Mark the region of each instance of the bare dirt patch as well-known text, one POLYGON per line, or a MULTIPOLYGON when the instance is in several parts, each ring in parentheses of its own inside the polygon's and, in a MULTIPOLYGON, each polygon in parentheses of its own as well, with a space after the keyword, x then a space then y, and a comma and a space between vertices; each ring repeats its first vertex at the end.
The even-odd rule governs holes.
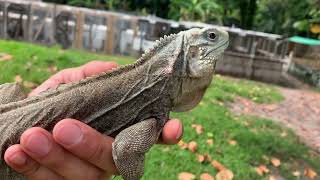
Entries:
POLYGON ((244 114, 257 116, 267 118, 281 123, 290 128, 308 145, 320 153, 320 93, 315 92, 307 90, 299 90, 295 89, 279 88, 279 89, 285 98, 285 100, 279 103, 275 104, 258 104, 244 98, 238 97, 236 99, 233 103, 230 104, 230 109, 237 114, 244 114))

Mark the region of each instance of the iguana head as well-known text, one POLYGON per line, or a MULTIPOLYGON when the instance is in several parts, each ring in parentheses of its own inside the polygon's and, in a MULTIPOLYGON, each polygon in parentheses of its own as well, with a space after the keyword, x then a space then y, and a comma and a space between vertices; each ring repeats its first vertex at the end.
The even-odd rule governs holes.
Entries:
POLYGON ((181 83, 180 88, 175 97, 173 111, 186 111, 191 109, 197 105, 201 100, 207 87, 210 85, 214 71, 216 62, 218 58, 222 55, 224 51, 227 47, 229 42, 229 37, 226 31, 214 28, 206 28, 200 29, 196 28, 183 32, 184 40, 183 46, 184 46, 183 62, 184 66, 182 74, 183 74, 181 83))

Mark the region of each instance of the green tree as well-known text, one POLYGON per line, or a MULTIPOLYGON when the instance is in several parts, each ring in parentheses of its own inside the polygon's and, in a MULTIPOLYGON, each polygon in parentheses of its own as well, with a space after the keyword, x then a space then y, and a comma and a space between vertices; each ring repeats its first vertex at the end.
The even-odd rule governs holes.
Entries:
POLYGON ((67 4, 68 0, 42 0, 45 2, 55 3, 60 4, 67 4))
POLYGON ((223 8, 215 1, 211 0, 172 0, 170 6, 169 17, 176 20, 188 20, 193 21, 212 22, 216 22, 221 23, 222 21, 223 8))
POLYGON ((256 15, 257 4, 257 0, 240 0, 239 3, 240 12, 241 20, 241 26, 246 29, 252 29, 252 28, 254 24, 254 19, 256 15))
POLYGON ((170 5, 170 0, 130 0, 132 1, 131 5, 131 9, 137 12, 137 11, 144 14, 150 14, 155 15, 159 17, 166 18, 168 18, 169 8, 168 8, 170 5))
POLYGON ((255 25, 256 29, 261 31, 279 34, 290 35, 296 34, 297 30, 292 26, 296 21, 300 19, 304 19, 308 13, 310 8, 310 4, 306 1, 296 0, 259 0, 259 4, 258 9, 255 25))
POLYGON ((107 10, 122 11, 132 11, 131 7, 130 6, 132 2, 132 0, 104 0, 105 7, 107 10))
POLYGON ((315 38, 317 35, 320 40, 320 34, 317 30, 317 32, 312 32, 312 28, 315 26, 320 26, 320 0, 311 0, 307 1, 310 3, 310 9, 308 14, 304 18, 299 20, 294 23, 294 28, 300 32, 304 32, 308 35, 315 38))
POLYGON ((250 29, 253 27, 254 23, 254 19, 256 15, 257 4, 257 0, 236 0, 238 1, 230 0, 218 0, 219 4, 223 7, 224 7, 224 11, 223 16, 225 20, 223 21, 227 24, 225 25, 229 25, 231 24, 227 21, 229 20, 233 20, 237 19, 239 23, 237 24, 242 28, 246 29, 250 29))
POLYGON ((320 24, 320 0, 156 0, 158 1, 152 0, 43 0, 45 1, 85 7, 129 12, 137 14, 152 14, 160 17, 178 20, 201 21, 201 22, 210 23, 223 24, 229 26, 234 25, 246 29, 252 29, 265 32, 287 35, 289 36, 297 34, 308 36, 314 36, 318 35, 312 34, 310 28, 315 26, 313 24, 320 24))
POLYGON ((218 4, 222 7, 222 20, 224 25, 229 26, 241 26, 240 17, 240 12, 239 5, 238 1, 230 0, 216 0, 218 4))
POLYGON ((101 3, 99 3, 100 1, 98 0, 71 0, 67 1, 67 4, 74 6, 84 7, 93 8, 97 8, 97 5, 101 3))

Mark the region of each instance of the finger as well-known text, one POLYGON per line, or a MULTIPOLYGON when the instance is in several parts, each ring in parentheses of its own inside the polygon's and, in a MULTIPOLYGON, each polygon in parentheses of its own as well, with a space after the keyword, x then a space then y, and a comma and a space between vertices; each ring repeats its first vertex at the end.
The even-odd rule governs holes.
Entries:
POLYGON ((20 144, 19 144, 11 146, 7 149, 4 155, 4 158, 7 164, 16 171, 26 176, 30 179, 35 180, 41 180, 45 179, 52 180, 58 180, 62 179, 62 177, 50 170, 41 165, 37 162, 35 161, 29 156, 24 152, 20 144))
POLYGON ((87 77, 107 71, 116 68, 118 65, 114 62, 110 62, 92 61, 80 67, 76 68, 71 68, 63 70, 54 75, 32 91, 29 95, 29 96, 33 96, 47 90, 48 89, 52 88, 56 88, 59 84, 63 84, 81 80, 87 77))
POLYGON ((61 85, 62 81, 59 77, 60 76, 56 76, 59 74, 55 75, 50 78, 44 82, 36 88, 31 91, 28 96, 34 96, 51 88, 56 88, 60 83, 61 85))
POLYGON ((112 152, 112 146, 113 138, 104 135, 98 132, 87 125, 79 121, 71 119, 61 120, 54 128, 53 131, 53 136, 56 142, 62 145, 66 149, 77 156, 85 160, 90 162, 96 166, 106 171, 110 174, 116 173, 116 168, 113 161, 112 152))
POLYGON ((114 62, 110 62, 96 61, 92 61, 86 64, 81 67, 80 67, 83 72, 83 73, 85 77, 89 77, 106 71, 111 70, 118 67, 118 64, 114 62))
POLYGON ((180 120, 174 119, 170 120, 165 124, 165 125, 163 129, 162 134, 160 141, 160 143, 169 144, 175 144, 179 142, 182 136, 183 132, 183 126, 180 120))
POLYGON ((71 82, 80 80, 85 78, 84 74, 80 68, 69 68, 71 69, 66 69, 59 72, 51 77, 39 86, 32 91, 29 95, 30 96, 32 96, 38 94, 51 88, 55 88, 60 84, 70 83, 71 82))
POLYGON ((68 179, 80 179, 78 180, 87 179, 97 179, 102 173, 102 171, 90 164, 76 157, 70 153, 54 142, 52 135, 48 132, 41 128, 36 127, 28 130, 23 133, 20 140, 23 151, 40 164, 52 170, 58 174, 68 179))

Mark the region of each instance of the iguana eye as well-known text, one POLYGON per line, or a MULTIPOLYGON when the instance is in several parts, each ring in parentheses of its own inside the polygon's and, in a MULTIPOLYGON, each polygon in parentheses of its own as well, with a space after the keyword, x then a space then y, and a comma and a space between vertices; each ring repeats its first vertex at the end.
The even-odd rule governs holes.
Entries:
POLYGON ((208 35, 209 40, 213 40, 212 41, 216 39, 217 37, 215 33, 213 32, 209 32, 208 35))

